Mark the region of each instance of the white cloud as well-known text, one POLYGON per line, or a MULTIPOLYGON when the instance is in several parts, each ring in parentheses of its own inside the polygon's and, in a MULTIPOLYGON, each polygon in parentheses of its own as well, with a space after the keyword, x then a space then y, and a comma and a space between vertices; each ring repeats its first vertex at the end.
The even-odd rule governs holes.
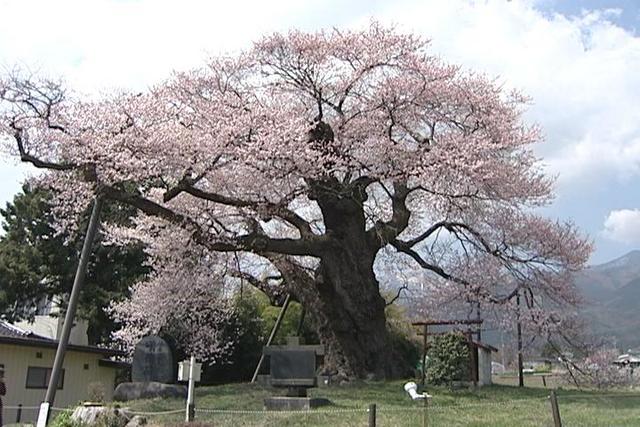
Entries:
POLYGON ((635 244, 640 243, 640 209, 623 209, 611 211, 605 220, 604 225, 604 229, 601 233, 608 239, 623 243, 635 244))
POLYGON ((282 0, 266 2, 236 1, 223 2, 207 1, 132 0, 128 1, 102 0, 85 1, 81 0, 40 1, 34 0, 0 0, 0 15, 4 18, 0 29, 0 52, 4 62, 21 62, 54 74, 63 74, 76 89, 90 92, 109 87, 142 87, 167 77, 172 70, 193 67, 201 64, 208 53, 232 50, 248 45, 251 40, 266 31, 285 30, 294 24, 294 18, 313 12, 313 7, 303 8, 301 3, 294 0, 282 0))
POLYGON ((406 2, 399 6, 390 6, 385 12, 385 20, 395 22, 432 37, 434 49, 445 58, 491 75, 499 75, 504 85, 521 89, 534 100, 526 118, 541 124, 546 135, 546 141, 538 150, 551 173, 559 174, 560 185, 572 185, 605 176, 615 180, 636 179, 640 173, 640 82, 640 38, 610 22, 620 10, 584 11, 582 16, 574 18, 545 14, 536 9, 533 2, 489 2, 406 2))

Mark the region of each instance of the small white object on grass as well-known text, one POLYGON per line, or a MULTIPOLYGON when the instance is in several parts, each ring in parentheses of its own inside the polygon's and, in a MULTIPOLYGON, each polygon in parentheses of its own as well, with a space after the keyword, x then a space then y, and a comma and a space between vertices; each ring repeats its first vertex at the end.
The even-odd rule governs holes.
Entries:
POLYGON ((417 392, 417 384, 414 382, 407 382, 404 386, 404 390, 408 393, 413 400, 415 400, 430 399, 432 396, 425 393, 419 394, 417 392))

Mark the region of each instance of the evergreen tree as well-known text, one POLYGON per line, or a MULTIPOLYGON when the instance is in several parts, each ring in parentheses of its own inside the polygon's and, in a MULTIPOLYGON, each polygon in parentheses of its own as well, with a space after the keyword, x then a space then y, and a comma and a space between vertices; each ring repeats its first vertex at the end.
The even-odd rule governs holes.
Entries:
MULTIPOLYGON (((22 192, 16 195, 13 201, 1 210, 3 234, 0 238, 0 318, 10 321, 31 320, 36 313, 36 306, 39 301, 67 295, 71 290, 89 214, 84 214, 75 234, 66 232, 58 233, 54 227, 54 218, 50 203, 51 195, 46 190, 25 185, 22 192)), ((99 232, 96 238, 88 268, 86 281, 81 293, 78 315, 89 322, 88 332, 90 344, 105 343, 116 326, 103 309, 112 301, 129 297, 130 286, 148 272, 148 267, 144 266, 145 255, 141 244, 132 244, 124 246, 103 245, 103 235, 99 232)), ((112 203, 105 206, 102 213, 103 222, 123 222, 132 214, 123 207, 112 203)))

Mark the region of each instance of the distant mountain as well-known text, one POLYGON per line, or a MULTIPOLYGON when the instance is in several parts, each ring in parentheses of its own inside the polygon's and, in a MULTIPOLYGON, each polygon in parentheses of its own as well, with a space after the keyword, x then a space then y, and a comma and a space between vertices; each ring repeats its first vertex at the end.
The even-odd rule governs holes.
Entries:
POLYGON ((583 294, 586 301, 583 314, 595 335, 607 338, 623 350, 640 346, 640 250, 635 250, 623 256, 606 263, 589 267, 576 276, 576 284, 583 294))

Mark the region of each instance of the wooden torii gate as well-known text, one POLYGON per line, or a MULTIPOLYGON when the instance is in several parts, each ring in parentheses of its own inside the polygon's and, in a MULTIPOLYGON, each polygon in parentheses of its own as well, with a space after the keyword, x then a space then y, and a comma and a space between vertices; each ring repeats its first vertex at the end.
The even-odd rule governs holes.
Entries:
MULTIPOLYGON (((471 325, 478 325, 478 332, 483 320, 481 319, 460 319, 456 320, 429 320, 412 322, 412 326, 420 326, 424 329, 422 330, 423 340, 422 365, 421 380, 421 384, 424 385, 426 380, 426 359, 428 344, 427 339, 428 335, 441 335, 449 332, 429 332, 429 326, 444 326, 449 325, 453 326, 460 325, 466 325, 469 329, 471 325)), ((473 350, 473 343, 471 337, 471 331, 467 330, 468 331, 463 332, 467 339, 469 345, 471 357, 471 374, 474 379, 477 377, 477 365, 476 354, 473 350)))

